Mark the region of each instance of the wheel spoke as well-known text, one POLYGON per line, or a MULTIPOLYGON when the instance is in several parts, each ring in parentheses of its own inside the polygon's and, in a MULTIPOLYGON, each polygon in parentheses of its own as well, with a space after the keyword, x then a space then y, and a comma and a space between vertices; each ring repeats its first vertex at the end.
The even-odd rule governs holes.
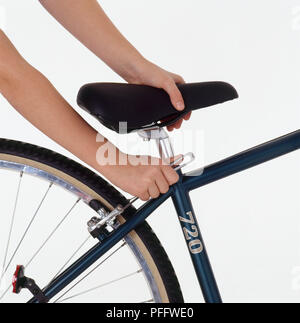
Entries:
POLYGON ((126 243, 124 243, 119 247, 102 261, 93 269, 89 272, 81 279, 70 288, 57 299, 53 302, 56 303, 57 303, 72 290, 77 286, 84 280, 94 272, 102 265, 114 255, 126 245, 126 243))
POLYGON ((54 235, 61 226, 63 224, 70 214, 74 209, 81 199, 79 198, 67 213, 50 234, 43 244, 41 246, 34 254, 26 265, 25 268, 29 268, 28 267, 33 261, 41 251, 54 235))
POLYGON ((62 303, 68 300, 81 296, 94 291, 102 288, 117 282, 133 276, 141 273, 143 269, 139 269, 139 270, 129 274, 123 276, 117 279, 115 279, 97 286, 93 288, 91 288, 87 290, 71 296, 60 301, 59 303, 62 303))
POLYGON ((91 236, 90 234, 86 240, 85 238, 85 240, 79 247, 72 255, 59 271, 57 273, 47 286, 47 287, 59 276, 71 261, 79 252, 86 244, 91 238, 91 236))
POLYGON ((10 244, 13 230, 14 226, 16 213, 19 197, 22 179, 23 177, 23 170, 20 174, 17 191, 15 200, 12 218, 10 226, 9 234, 8 239, 6 246, 6 249, 3 264, 2 268, 2 272, 0 282, 2 282, 2 280, 5 274, 6 263, 9 249, 10 244))
MULTIPOLYGON (((30 265, 37 256, 57 231, 65 221, 74 209, 81 199, 79 198, 74 204, 63 218, 51 233, 45 241, 41 246, 35 253, 25 267, 26 268, 30 265)), ((0 300, 1 301, 5 295, 6 295, 10 288, 10 286, 8 286, 4 293, 1 295, 0 300)))
MULTIPOLYGON (((29 163, 30 157, 21 159, 13 155, 13 158, 0 160, 0 169, 5 171, 2 184, 4 189, 4 196, 8 195, 10 203, 3 211, 9 217, 5 220, 7 224, 3 228, 2 254, 0 260, 0 303, 15 301, 26 301, 28 297, 28 291, 17 296, 12 294, 13 287, 10 281, 13 266, 20 261, 27 270, 33 269, 36 282, 44 280, 44 276, 48 276, 47 285, 43 290, 48 292, 56 284, 76 259, 94 243, 90 234, 85 237, 82 231, 82 222, 80 218, 74 219, 74 214, 81 210, 80 206, 87 207, 82 212, 89 217, 94 215, 94 209, 91 202, 97 196, 93 194, 94 186, 78 185, 84 183, 82 175, 74 177, 73 172, 66 172, 65 168, 58 168, 61 172, 57 173, 46 167, 48 163, 29 163), (39 258, 47 255, 48 250, 54 243, 56 248, 55 240, 64 235, 64 227, 72 224, 72 230, 77 228, 78 235, 74 230, 75 237, 74 244, 63 246, 59 252, 59 257, 53 258, 52 269, 48 266, 47 261, 40 261, 39 258), (47 231, 42 229, 38 230, 38 225, 45 226, 40 217, 45 213, 48 220, 47 231), (54 197, 58 203, 50 203, 50 195, 54 197), (26 211, 26 218, 22 219, 19 217, 26 211), (84 205, 77 206, 80 201, 85 201, 84 205), (7 188, 10 182, 12 190, 7 188), (56 191, 56 187, 65 189, 56 191), (31 194, 38 191, 38 194, 31 194), (55 214, 55 217, 48 216, 55 214), (60 257, 61 262, 57 263, 60 257)), ((135 281, 142 286, 133 293, 139 303, 145 303, 160 302, 161 298, 157 288, 155 278, 151 274, 151 269, 145 261, 143 251, 132 237, 119 242, 115 247, 100 258, 88 269, 75 278, 57 294, 52 296, 51 302, 58 303, 68 303, 75 299, 91 300, 98 295, 100 302, 109 296, 120 299, 133 292, 124 290, 124 294, 119 295, 120 286, 127 282, 135 281), (129 256, 126 250, 122 249, 126 244, 132 252, 129 256), (126 259, 133 256, 139 265, 126 259), (121 268, 117 263, 122 263, 121 268), (150 289, 150 293, 144 293, 150 289)), ((138 199, 131 198, 129 205, 138 199)))
POLYGON ((51 182, 46 192, 38 206, 32 218, 23 235, 18 244, 9 261, 5 269, 4 274, 6 273, 13 260, 21 246, 27 234, 36 218, 39 211, 49 192, 53 184, 51 182))
POLYGON ((3 294, 1 295, 0 300, 1 301, 5 296, 11 288, 13 286, 8 286, 3 294))

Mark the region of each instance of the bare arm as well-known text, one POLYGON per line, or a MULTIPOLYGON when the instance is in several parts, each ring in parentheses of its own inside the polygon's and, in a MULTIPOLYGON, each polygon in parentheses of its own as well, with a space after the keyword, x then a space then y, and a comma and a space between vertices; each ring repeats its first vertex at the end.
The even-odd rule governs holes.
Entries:
POLYGON ((142 56, 122 35, 103 11, 96 0, 40 0, 41 3, 53 17, 54 17, 81 42, 118 74, 128 81, 134 79, 137 74, 135 70, 137 65, 142 64, 145 60, 142 56))
POLYGON ((175 83, 180 83, 184 82, 182 77, 166 71, 145 59, 122 35, 107 16, 96 0, 40 0, 41 3, 48 11, 54 17, 81 42, 118 74, 128 82, 138 84, 143 84, 164 89, 168 93, 175 108, 179 110, 184 110, 184 102, 182 96, 175 83))
POLYGON ((96 141, 97 132, 80 117, 64 99, 44 76, 24 60, 3 32, 0 29, 0 93, 10 102, 13 107, 35 126, 52 139, 88 164, 108 178, 111 182, 131 194, 146 200, 150 197, 157 197, 159 193, 163 193, 167 191, 170 185, 174 184, 178 179, 178 175, 171 167, 162 165, 154 166, 134 166, 129 163, 121 167, 118 163, 104 165, 100 165, 97 161, 97 152, 102 145, 110 145, 112 149, 115 149, 117 157, 122 156, 123 160, 130 157, 117 150, 113 145, 105 140, 100 143, 96 141), (137 183, 136 178, 141 178, 137 183))
POLYGON ((97 132, 88 125, 64 99, 44 76, 24 60, 3 32, 0 30, 0 91, 6 98, 22 115, 43 132, 52 139, 83 160, 93 167, 97 169, 96 159, 95 161, 96 152, 99 147, 99 143, 96 143, 96 138, 97 132))
MULTIPOLYGON (((23 59, 2 31, 0 31, 0 91, 7 99, 23 116, 44 133, 105 176, 114 184, 131 194, 146 200, 150 197, 157 197, 160 193, 164 193, 179 179, 177 174, 170 166, 162 165, 162 161, 156 161, 156 165, 142 166, 149 157, 144 157, 143 162, 136 166, 128 162, 125 166, 118 164, 118 158, 114 164, 105 165, 97 163, 97 154, 102 145, 107 145, 116 150, 116 157, 122 156, 122 161, 132 159, 117 149, 105 139, 100 143, 96 141, 97 132, 80 117, 56 90, 46 78, 23 59)), ((181 111, 184 107, 184 103, 181 95, 175 83, 185 82, 180 76, 166 71, 145 59, 121 34, 108 18, 96 0, 40 0, 45 8, 67 29, 94 53, 127 81, 131 83, 148 85, 164 89, 169 94, 174 107, 181 111)), ((181 127, 182 120, 170 127, 169 130, 181 127)))

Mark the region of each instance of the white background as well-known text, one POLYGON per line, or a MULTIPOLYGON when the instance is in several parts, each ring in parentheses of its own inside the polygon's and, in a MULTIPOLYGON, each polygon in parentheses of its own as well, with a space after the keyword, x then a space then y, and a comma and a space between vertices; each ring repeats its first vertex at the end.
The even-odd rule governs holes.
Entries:
MULTIPOLYGON (((100 2, 110 17, 134 45, 149 59, 162 66, 183 76, 187 82, 221 80, 233 83, 240 95, 240 99, 222 106, 195 112, 190 122, 185 124, 182 130, 202 131, 204 139, 203 155, 197 158, 207 164, 292 131, 299 129, 300 51, 300 2, 293 0, 204 1, 194 0, 183 1, 175 0, 154 1, 136 0, 104 0, 100 2)), ((300 298, 300 256, 299 153, 294 153, 206 187, 192 193, 195 209, 223 297, 226 302, 298 302, 300 298)), ((81 113, 76 106, 76 94, 81 85, 95 81, 122 81, 114 73, 55 22, 41 6, 37 0, 0 0, 0 14, 5 32, 28 61, 46 75, 69 102, 81 113)), ((202 300, 175 214, 169 201, 155 213, 149 221, 165 247, 175 267, 187 302, 197 302, 202 300)), ((43 135, 15 112, 16 111, 1 97, 0 136, 34 143, 60 152, 66 155, 70 154, 43 135)), ((85 114, 81 114, 101 132, 113 139, 116 136, 85 114)))

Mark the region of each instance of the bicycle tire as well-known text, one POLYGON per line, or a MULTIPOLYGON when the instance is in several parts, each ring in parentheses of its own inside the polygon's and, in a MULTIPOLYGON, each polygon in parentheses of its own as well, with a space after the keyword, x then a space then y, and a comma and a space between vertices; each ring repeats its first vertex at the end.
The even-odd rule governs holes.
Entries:
MULTIPOLYGON (((0 139, 0 160, 17 163, 37 168, 64 179, 66 181, 83 191, 88 193, 95 199, 101 202, 106 208, 113 209, 119 204, 125 205, 129 202, 123 195, 98 175, 97 175, 89 169, 70 159, 62 155, 47 149, 26 143, 7 139, 0 139)), ((162 303, 183 303, 184 301, 180 286, 173 267, 164 249, 159 240, 147 222, 146 221, 128 235, 139 249, 147 264, 157 285, 162 303)), ((135 214, 136 210, 134 207, 129 207, 120 218, 122 223, 131 216, 135 214)))

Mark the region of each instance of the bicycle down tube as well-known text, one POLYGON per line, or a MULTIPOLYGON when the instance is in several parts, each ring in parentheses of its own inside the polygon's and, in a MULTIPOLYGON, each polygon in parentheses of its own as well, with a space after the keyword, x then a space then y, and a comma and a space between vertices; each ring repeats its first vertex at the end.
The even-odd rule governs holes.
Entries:
MULTIPOLYGON (((137 210, 136 214, 125 223, 113 232, 110 237, 101 243, 99 243, 90 250, 52 282, 44 289, 44 293, 47 298, 51 299, 67 286, 128 234, 144 221, 162 204, 170 197, 172 198, 181 223, 199 282, 206 302, 219 303, 221 299, 207 255, 201 235, 188 193, 190 191, 260 164, 294 151, 300 148, 300 129, 294 132, 248 150, 211 165, 201 170, 195 171, 186 175, 180 174, 180 181, 176 184, 165 194, 156 199, 149 201, 137 210)), ((37 301, 34 297, 28 303, 36 303, 37 301)))

